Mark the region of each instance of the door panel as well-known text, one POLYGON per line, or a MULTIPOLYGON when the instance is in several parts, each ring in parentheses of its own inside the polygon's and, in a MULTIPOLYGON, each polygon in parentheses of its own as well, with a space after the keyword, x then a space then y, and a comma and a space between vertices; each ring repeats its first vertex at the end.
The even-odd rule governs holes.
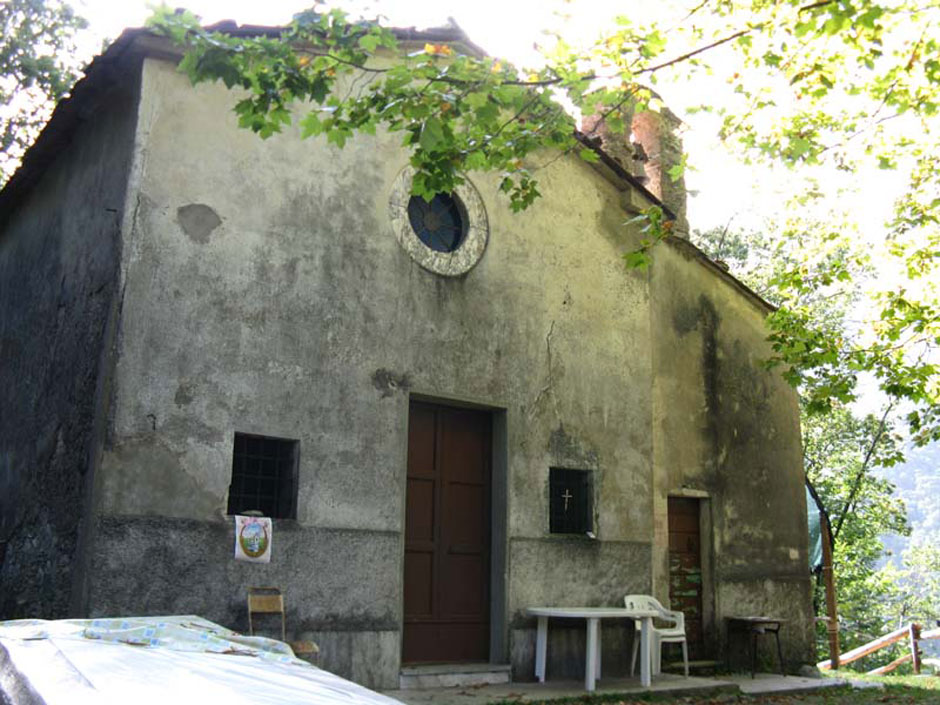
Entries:
POLYGON ((435 483, 433 479, 419 478, 408 478, 407 485, 407 497, 406 536, 408 541, 421 541, 434 542, 434 499, 435 483))
POLYGON ((685 615, 686 633, 691 658, 701 658, 703 654, 702 612, 703 596, 703 576, 701 564, 700 501, 696 499, 669 497, 668 503, 669 547, 669 562, 670 572, 669 589, 671 609, 682 611, 685 615))
POLYGON ((408 474, 406 502, 403 663, 429 662, 486 661, 489 655, 490 447, 491 418, 487 413, 415 402, 410 405, 408 474))
POLYGON ((411 589, 405 591, 405 600, 404 607, 405 613, 415 616, 430 617, 432 613, 432 564, 433 554, 429 552, 406 552, 405 559, 405 576, 412 576, 411 589))
POLYGON ((479 556, 450 554, 442 579, 451 588, 442 592, 442 613, 454 617, 467 617, 472 618, 483 614, 486 610, 486 605, 482 603, 485 596, 479 587, 486 573, 486 567, 482 565, 479 556))
POLYGON ((444 491, 444 504, 450 513, 446 521, 447 538, 452 551, 479 552, 485 547, 481 545, 481 534, 480 517, 485 516, 487 500, 484 486, 456 486, 456 483, 449 483, 444 491))

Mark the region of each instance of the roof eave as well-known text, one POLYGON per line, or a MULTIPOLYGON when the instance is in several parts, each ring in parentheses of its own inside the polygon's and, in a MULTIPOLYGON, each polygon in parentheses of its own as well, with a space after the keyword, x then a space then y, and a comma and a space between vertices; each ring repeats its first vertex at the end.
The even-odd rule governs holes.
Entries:
POLYGON ((692 242, 683 238, 673 236, 665 238, 662 242, 688 257, 695 260, 727 282, 741 293, 749 300, 768 314, 776 312, 778 307, 769 302, 714 260, 692 242))
POLYGON ((117 75, 128 66, 129 55, 136 52, 136 41, 145 30, 131 29, 124 31, 103 53, 95 57, 85 70, 85 76, 77 82, 68 96, 57 104, 50 119, 24 155, 20 166, 0 191, 0 226, 4 225, 10 215, 26 194, 39 180, 70 139, 78 124, 87 119, 97 100, 116 80, 117 75))

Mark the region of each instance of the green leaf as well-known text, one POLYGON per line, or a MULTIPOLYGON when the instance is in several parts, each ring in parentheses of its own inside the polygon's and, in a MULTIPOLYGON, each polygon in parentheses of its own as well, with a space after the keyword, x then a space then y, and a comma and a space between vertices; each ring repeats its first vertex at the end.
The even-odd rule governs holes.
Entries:
POLYGON ((438 118, 432 116, 425 121, 420 134, 419 143, 422 148, 430 152, 435 151, 444 141, 444 133, 442 121, 438 118))
POLYGON ((367 34, 359 38, 359 47, 368 52, 374 52, 381 42, 380 38, 378 36, 371 34, 367 34))
POLYGON ((629 269, 638 269, 642 270, 647 268, 651 261, 645 249, 641 249, 626 253, 622 256, 625 262, 625 266, 629 269))
POLYGON ((484 123, 490 123, 498 119, 500 112, 498 105, 491 102, 487 102, 475 110, 476 119, 484 123))
POLYGON ((428 188, 426 182, 426 174, 419 171, 413 176, 412 183, 411 193, 416 196, 423 197, 427 202, 433 199, 434 191, 428 188))
POLYGON ((329 143, 335 144, 338 148, 342 149, 345 145, 348 135, 345 130, 338 129, 334 129, 327 132, 327 139, 329 143))
POLYGON ((666 39, 658 30, 654 30, 646 35, 640 49, 640 54, 646 58, 652 58, 659 55, 664 51, 666 44, 666 39))
POLYGON ((317 113, 313 112, 309 112, 300 122, 302 138, 307 138, 311 136, 319 135, 324 130, 323 125, 317 113))
POLYGON ((471 151, 466 157, 464 161, 465 168, 469 170, 477 170, 484 169, 488 163, 485 154, 479 151, 471 151))
POLYGON ((597 153, 593 149, 585 148, 580 150, 579 154, 582 160, 591 163, 597 163, 601 160, 597 153))
POLYGON ((783 59, 782 56, 773 52, 766 52, 762 57, 765 64, 768 66, 775 68, 779 67, 783 59))
POLYGON ((789 151, 793 158, 798 158, 809 152, 813 145, 806 139, 799 137, 794 137, 789 140, 789 151))
POLYGON ((471 92, 463 99, 471 108, 477 109, 481 108, 489 103, 489 95, 484 92, 471 92))
POLYGON ((623 134, 626 128, 623 118, 617 114, 611 114, 605 119, 605 123, 608 129, 614 134, 623 134))

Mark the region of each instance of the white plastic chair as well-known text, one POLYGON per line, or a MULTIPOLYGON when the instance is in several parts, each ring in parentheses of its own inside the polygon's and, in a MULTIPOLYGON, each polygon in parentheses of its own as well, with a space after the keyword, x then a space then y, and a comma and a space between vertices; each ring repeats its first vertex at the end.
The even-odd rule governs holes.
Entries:
MULTIPOLYGON (((684 665, 685 676, 689 677, 689 667, 687 643, 684 624, 684 614, 680 611, 666 610, 654 597, 647 595, 628 595, 623 599, 627 609, 650 610, 659 612, 659 619, 673 623, 673 626, 664 628, 653 627, 651 635, 651 652, 653 656, 652 673, 657 674, 661 673, 662 643, 681 643, 684 665)), ((631 659, 630 676, 634 675, 640 641, 640 633, 641 623, 636 619, 631 659)))

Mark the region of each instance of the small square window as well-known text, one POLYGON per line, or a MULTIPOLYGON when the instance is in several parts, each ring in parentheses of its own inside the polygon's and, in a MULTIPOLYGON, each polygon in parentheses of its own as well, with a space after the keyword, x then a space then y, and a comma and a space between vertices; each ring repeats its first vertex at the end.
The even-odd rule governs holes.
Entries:
POLYGON ((593 475, 592 471, 561 468, 550 468, 550 532, 565 534, 585 534, 593 530, 593 475))
POLYGON ((240 514, 246 511, 260 511, 265 517, 280 518, 296 518, 296 508, 298 452, 299 441, 236 433, 234 440, 232 474, 232 481, 229 489, 228 514, 240 514))

